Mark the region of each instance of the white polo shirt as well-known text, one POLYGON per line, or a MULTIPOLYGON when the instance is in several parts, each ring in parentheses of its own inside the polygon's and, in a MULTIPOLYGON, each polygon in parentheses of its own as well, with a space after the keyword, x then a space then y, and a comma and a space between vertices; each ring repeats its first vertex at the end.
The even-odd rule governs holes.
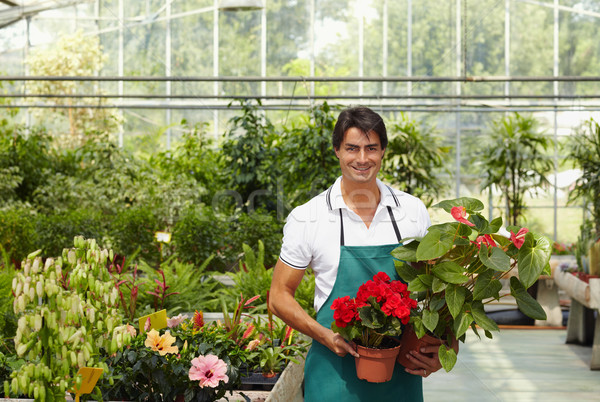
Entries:
POLYGON ((341 176, 331 187, 308 202, 295 208, 289 215, 283 230, 284 235, 280 256, 281 261, 295 269, 305 269, 310 265, 315 275, 315 294, 314 305, 317 312, 324 303, 331 292, 336 278, 340 255, 340 209, 342 210, 344 233, 344 243, 348 246, 360 246, 394 244, 398 242, 387 207, 390 206, 402 238, 423 237, 431 223, 426 207, 418 198, 398 190, 393 189, 377 179, 377 185, 381 193, 380 201, 369 229, 359 216, 347 207, 343 199, 341 191, 341 176))

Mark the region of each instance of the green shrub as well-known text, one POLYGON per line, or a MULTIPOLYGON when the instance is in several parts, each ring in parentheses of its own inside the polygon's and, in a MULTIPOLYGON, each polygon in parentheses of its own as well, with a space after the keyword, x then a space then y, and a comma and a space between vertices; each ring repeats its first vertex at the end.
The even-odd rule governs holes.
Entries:
POLYGON ((211 270, 222 271, 226 268, 226 262, 230 253, 225 241, 230 227, 230 222, 216 214, 214 214, 210 208, 201 208, 197 207, 187 209, 179 218, 173 229, 172 240, 174 251, 181 261, 199 266, 213 254, 217 254, 211 263, 211 270))
POLYGON ((154 238, 154 234, 157 230, 162 229, 161 224, 155 214, 154 211, 141 205, 136 205, 122 210, 112 219, 110 230, 110 235, 113 242, 112 247, 117 254, 125 256, 130 256, 134 254, 139 250, 138 256, 149 263, 150 265, 157 266, 160 262, 160 249, 159 245, 154 238))
POLYGON ((102 239, 106 232, 107 219, 101 212, 91 209, 76 209, 42 217, 38 220, 37 229, 39 240, 39 248, 41 248, 45 256, 52 256, 61 255, 63 249, 71 246, 75 236, 82 236, 86 238, 102 239))
POLYGON ((274 213, 269 213, 261 210, 251 213, 241 213, 235 223, 235 229, 231 233, 231 239, 229 244, 236 250, 242 250, 244 244, 257 244, 260 240, 264 246, 264 264, 269 268, 274 266, 277 260, 280 250, 282 238, 283 223, 277 220, 274 213))
POLYGON ((14 266, 20 266, 20 262, 31 252, 35 250, 38 242, 38 235, 36 231, 36 220, 38 219, 34 211, 24 206, 15 205, 4 209, 0 209, 0 245, 14 266))

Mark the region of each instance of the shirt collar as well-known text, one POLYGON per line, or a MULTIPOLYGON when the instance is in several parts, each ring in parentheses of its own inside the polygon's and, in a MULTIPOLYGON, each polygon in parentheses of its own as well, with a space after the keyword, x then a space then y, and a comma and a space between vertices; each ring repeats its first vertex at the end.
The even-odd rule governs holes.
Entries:
MULTIPOLYGON (((326 191, 326 199, 329 210, 340 209, 349 209, 345 202, 344 202, 341 190, 341 184, 342 176, 340 176, 330 188, 326 191)), ((379 205, 386 207, 388 206, 393 207, 399 206, 400 204, 398 197, 393 191, 392 189, 377 178, 376 179, 376 183, 379 189, 381 196, 379 205)))

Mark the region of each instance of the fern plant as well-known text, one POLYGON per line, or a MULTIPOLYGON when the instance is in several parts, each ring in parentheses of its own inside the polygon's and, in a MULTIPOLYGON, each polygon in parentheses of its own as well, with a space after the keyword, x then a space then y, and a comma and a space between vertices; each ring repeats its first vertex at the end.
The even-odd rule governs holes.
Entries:
MULTIPOLYGON (((218 298, 219 290, 223 288, 222 284, 215 279, 207 269, 215 255, 210 255, 200 266, 179 261, 173 256, 168 259, 161 264, 158 271, 142 260, 137 267, 151 279, 151 284, 156 279, 162 282, 164 273, 164 284, 170 287, 168 293, 175 293, 164 299, 162 308, 166 309, 169 316, 179 313, 192 312, 196 310, 207 311, 219 311, 220 306, 218 298)), ((142 304, 153 304, 147 296, 147 291, 139 293, 142 304)), ((141 310, 147 313, 148 307, 141 310)))

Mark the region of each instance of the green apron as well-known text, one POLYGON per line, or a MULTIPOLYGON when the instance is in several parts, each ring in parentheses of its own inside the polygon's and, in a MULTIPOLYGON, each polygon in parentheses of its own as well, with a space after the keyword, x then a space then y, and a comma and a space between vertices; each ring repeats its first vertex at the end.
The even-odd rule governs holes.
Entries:
MULTIPOLYGON (((422 377, 406 373, 400 364, 396 364, 391 381, 383 383, 372 383, 356 378, 355 359, 350 353, 341 358, 317 341, 313 341, 305 362, 305 387, 304 400, 308 402, 324 402, 331 401, 340 402, 361 401, 365 402, 400 401, 423 401, 422 384, 422 377)), ((399 279, 395 269, 391 252, 399 244, 392 244, 377 246, 344 246, 343 217, 340 209, 341 236, 340 241, 341 247, 339 264, 335 283, 331 293, 317 314, 317 322, 330 329, 333 318, 332 302, 339 297, 355 295, 360 285, 372 279, 375 274, 382 271, 388 274, 392 280, 399 279)), ((401 238, 390 207, 387 207, 399 242, 401 238)))

